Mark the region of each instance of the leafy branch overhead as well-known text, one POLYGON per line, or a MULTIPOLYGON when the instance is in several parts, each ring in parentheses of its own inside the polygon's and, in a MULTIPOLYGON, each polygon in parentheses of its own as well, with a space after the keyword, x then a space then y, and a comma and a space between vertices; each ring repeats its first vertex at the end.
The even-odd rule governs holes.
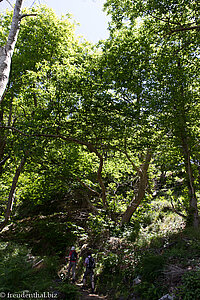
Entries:
POLYGON ((11 43, 10 54, 4 59, 12 58, 12 71, 6 64, 6 76, 2 75, 2 89, 0 119, 0 161, 2 204, 2 221, 14 218, 36 213, 47 215, 60 210, 75 203, 80 208, 84 206, 93 213, 104 211, 105 215, 121 226, 132 221, 141 209, 146 209, 151 202, 165 197, 169 204, 170 210, 177 214, 188 224, 199 227, 199 209, 198 205, 199 181, 199 122, 200 118, 199 101, 199 83, 198 79, 199 67, 199 25, 198 6, 196 2, 186 1, 183 9, 180 1, 128 1, 108 0, 105 5, 107 12, 111 14, 110 37, 96 46, 86 41, 80 41, 75 35, 75 26, 69 16, 58 18, 52 10, 44 6, 21 12, 19 3, 16 21, 12 21, 10 13, 1 16, 0 34, 4 39, 3 52, 11 43), (11 23, 15 30, 14 35, 9 35, 11 23), (18 171, 24 157, 23 168, 18 171))
POLYGON ((177 0, 151 1, 153 0, 141 1, 143 0, 131 1, 107 0, 104 6, 106 11, 112 15, 114 25, 121 26, 124 20, 128 21, 132 26, 137 19, 137 18, 146 19, 153 22, 155 26, 158 25, 160 31, 169 34, 188 31, 193 30, 199 30, 200 26, 199 9, 199 5, 198 1, 192 1, 188 0, 184 1, 177 0))

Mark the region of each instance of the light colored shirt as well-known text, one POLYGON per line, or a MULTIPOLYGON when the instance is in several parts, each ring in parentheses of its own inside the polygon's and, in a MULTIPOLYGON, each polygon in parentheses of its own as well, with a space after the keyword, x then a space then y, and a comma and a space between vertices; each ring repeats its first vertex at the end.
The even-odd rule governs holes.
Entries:
POLYGON ((86 266, 89 265, 89 258, 92 256, 88 256, 87 258, 86 256, 85 262, 86 266))

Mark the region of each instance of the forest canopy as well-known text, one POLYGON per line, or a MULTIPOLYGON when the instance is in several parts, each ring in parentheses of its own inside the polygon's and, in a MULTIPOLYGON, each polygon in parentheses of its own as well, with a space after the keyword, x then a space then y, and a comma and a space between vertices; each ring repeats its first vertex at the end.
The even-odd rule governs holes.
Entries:
MULTIPOLYGON (((121 223, 129 222, 133 214, 144 200, 151 201, 159 191, 156 183, 164 176, 164 185, 168 180, 166 174, 171 172, 175 191, 171 190, 174 210, 186 217, 187 221, 197 227, 199 226, 198 207, 199 160, 199 87, 198 83, 199 60, 199 35, 196 5, 188 3, 184 10, 174 12, 178 4, 175 0, 158 7, 156 3, 149 1, 143 6, 140 1, 131 2, 107 1, 104 8, 112 15, 111 30, 109 39, 96 45, 81 41, 75 36, 74 27, 69 17, 58 18, 52 10, 46 7, 33 8, 22 13, 28 17, 21 19, 20 29, 12 60, 12 70, 1 107, 1 154, 2 208, 6 206, 9 195, 13 175, 20 167, 20 160, 23 165, 12 196, 15 200, 15 213, 18 214, 21 206, 36 207, 39 203, 49 208, 48 200, 60 193, 63 198, 71 191, 75 192, 80 187, 84 188, 89 205, 94 211, 99 205, 109 213, 121 214, 121 223), (176 192, 177 181, 181 188, 176 192)), ((1 16, 1 25, 2 47, 5 43, 12 17, 9 13, 1 16)), ((5 213, 2 209, 2 221, 5 213)))

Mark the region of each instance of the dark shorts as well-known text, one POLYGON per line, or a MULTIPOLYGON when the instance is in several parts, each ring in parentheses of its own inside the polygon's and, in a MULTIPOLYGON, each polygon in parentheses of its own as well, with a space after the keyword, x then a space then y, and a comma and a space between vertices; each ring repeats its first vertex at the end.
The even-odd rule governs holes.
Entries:
POLYGON ((94 281, 94 273, 93 269, 86 268, 86 270, 83 277, 85 280, 88 275, 90 276, 90 280, 93 281, 94 281))

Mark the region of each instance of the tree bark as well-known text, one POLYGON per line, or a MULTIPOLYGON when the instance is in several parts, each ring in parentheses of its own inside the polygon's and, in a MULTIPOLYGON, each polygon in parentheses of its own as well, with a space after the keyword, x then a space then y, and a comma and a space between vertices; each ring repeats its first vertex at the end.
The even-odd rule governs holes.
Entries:
POLYGON ((7 224, 9 220, 12 210, 14 199, 14 194, 18 181, 20 174, 24 166, 25 162, 25 158, 24 156, 21 160, 21 162, 15 173, 9 195, 8 200, 7 207, 5 215, 5 219, 4 220, 0 225, 0 231, 4 230, 3 229, 7 224))
POLYGON ((138 185, 138 189, 137 193, 134 197, 130 204, 127 208, 122 217, 121 224, 122 225, 126 223, 129 223, 131 218, 133 214, 136 210, 140 204, 143 199, 144 198, 148 182, 148 170, 152 156, 152 152, 149 150, 147 150, 145 161, 142 165, 138 172, 139 180, 138 185))
POLYGON ((16 0, 12 21, 11 27, 6 44, 5 46, 1 47, 0 48, 0 103, 2 102, 4 93, 6 89, 6 87, 8 83, 10 71, 11 63, 11 61, 14 49, 17 39, 19 31, 19 27, 21 19, 20 13, 22 5, 23 0, 16 0))

